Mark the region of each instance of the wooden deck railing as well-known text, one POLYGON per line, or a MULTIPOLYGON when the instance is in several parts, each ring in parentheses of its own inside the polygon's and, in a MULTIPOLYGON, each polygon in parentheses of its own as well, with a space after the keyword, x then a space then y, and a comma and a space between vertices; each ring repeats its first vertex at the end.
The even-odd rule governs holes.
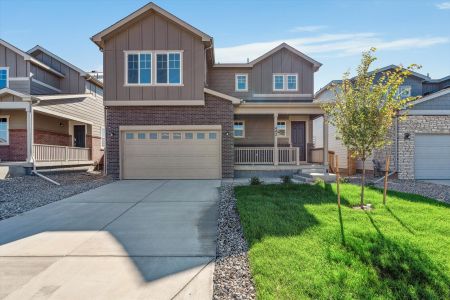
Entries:
MULTIPOLYGON (((270 165, 274 164, 274 147, 235 147, 235 164, 242 165, 270 165)), ((278 147, 278 163, 284 165, 292 165, 299 164, 299 147, 278 147)))
POLYGON ((33 156, 36 162, 58 162, 81 161, 90 161, 91 148, 87 148, 71 147, 54 145, 34 144, 33 147, 33 156))

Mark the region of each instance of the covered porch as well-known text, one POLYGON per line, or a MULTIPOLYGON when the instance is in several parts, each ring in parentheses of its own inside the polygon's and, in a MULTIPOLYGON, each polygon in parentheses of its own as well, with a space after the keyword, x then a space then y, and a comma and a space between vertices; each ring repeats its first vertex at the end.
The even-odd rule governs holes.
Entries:
POLYGON ((38 106, 38 100, 33 97, 24 95, 20 97, 16 94, 0 97, 0 162, 4 165, 10 163, 14 164, 21 163, 25 166, 48 167, 86 165, 92 164, 92 150, 90 144, 90 134, 92 127, 89 122, 66 115, 38 106))
POLYGON ((333 156, 328 150, 328 127, 326 117, 320 132, 314 132, 313 121, 324 116, 324 113, 318 104, 312 103, 272 103, 268 104, 258 103, 242 104, 235 109, 234 124, 234 146, 235 170, 298 170, 310 166, 332 172, 329 167, 333 156), (315 141, 318 137, 323 143, 320 148, 315 148, 315 141))

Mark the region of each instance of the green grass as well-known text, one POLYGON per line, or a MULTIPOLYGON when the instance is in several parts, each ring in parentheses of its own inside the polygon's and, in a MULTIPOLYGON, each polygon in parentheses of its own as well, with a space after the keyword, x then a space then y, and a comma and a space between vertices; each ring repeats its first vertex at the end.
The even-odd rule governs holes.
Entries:
POLYGON ((250 247, 249 253, 250 267, 256 286, 258 299, 450 299, 450 206, 418 195, 389 192, 386 207, 382 203, 382 191, 372 188, 366 188, 366 203, 371 203, 375 208, 369 212, 350 208, 359 203, 359 186, 348 184, 341 184, 342 206, 341 211, 342 219, 341 223, 336 202, 335 185, 321 184, 313 185, 278 185, 236 187, 237 204, 246 239, 250 247))

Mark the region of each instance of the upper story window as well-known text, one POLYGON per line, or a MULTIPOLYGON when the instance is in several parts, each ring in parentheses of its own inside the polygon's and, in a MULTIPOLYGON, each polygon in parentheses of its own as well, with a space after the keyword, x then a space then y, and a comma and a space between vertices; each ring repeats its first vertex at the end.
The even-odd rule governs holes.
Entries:
POLYGON ((182 63, 182 57, 181 52, 169 52, 165 53, 160 53, 156 54, 157 60, 157 78, 156 83, 159 84, 178 85, 182 83, 182 67, 181 69, 182 63))
POLYGON ((127 66, 126 75, 126 81, 127 85, 148 85, 152 83, 152 74, 151 70, 152 64, 152 53, 146 52, 127 52, 126 55, 127 66))
POLYGON ((400 98, 404 98, 411 97, 411 86, 409 85, 400 85, 398 89, 398 95, 400 98))
POLYGON ((235 91, 248 91, 248 74, 236 74, 235 77, 235 91))
POLYGON ((7 67, 4 67, 0 68, 0 89, 5 88, 7 88, 9 86, 8 82, 9 72, 9 68, 7 67))
POLYGON ((0 116, 0 145, 9 145, 9 116, 0 116))
POLYGON ((132 86, 151 85, 182 85, 182 51, 126 51, 125 54, 126 63, 125 78, 126 85, 132 86))
POLYGON ((276 91, 297 91, 298 89, 298 74, 273 74, 273 90, 276 91))

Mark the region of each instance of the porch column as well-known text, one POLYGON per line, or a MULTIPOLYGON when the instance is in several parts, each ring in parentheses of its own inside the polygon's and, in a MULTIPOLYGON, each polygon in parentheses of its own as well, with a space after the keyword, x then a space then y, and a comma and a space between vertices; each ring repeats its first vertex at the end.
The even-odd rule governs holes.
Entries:
POLYGON ((323 115, 323 163, 326 169, 326 173, 327 172, 329 171, 328 152, 328 117, 325 115, 323 115))
POLYGON ((33 111, 32 104, 30 101, 29 104, 26 109, 27 130, 27 162, 32 163, 33 163, 34 159, 33 158, 33 153, 34 133, 34 128, 33 111))
POLYGON ((274 151, 273 155, 274 165, 278 165, 279 161, 278 154, 277 131, 277 127, 278 113, 274 113, 274 151))

